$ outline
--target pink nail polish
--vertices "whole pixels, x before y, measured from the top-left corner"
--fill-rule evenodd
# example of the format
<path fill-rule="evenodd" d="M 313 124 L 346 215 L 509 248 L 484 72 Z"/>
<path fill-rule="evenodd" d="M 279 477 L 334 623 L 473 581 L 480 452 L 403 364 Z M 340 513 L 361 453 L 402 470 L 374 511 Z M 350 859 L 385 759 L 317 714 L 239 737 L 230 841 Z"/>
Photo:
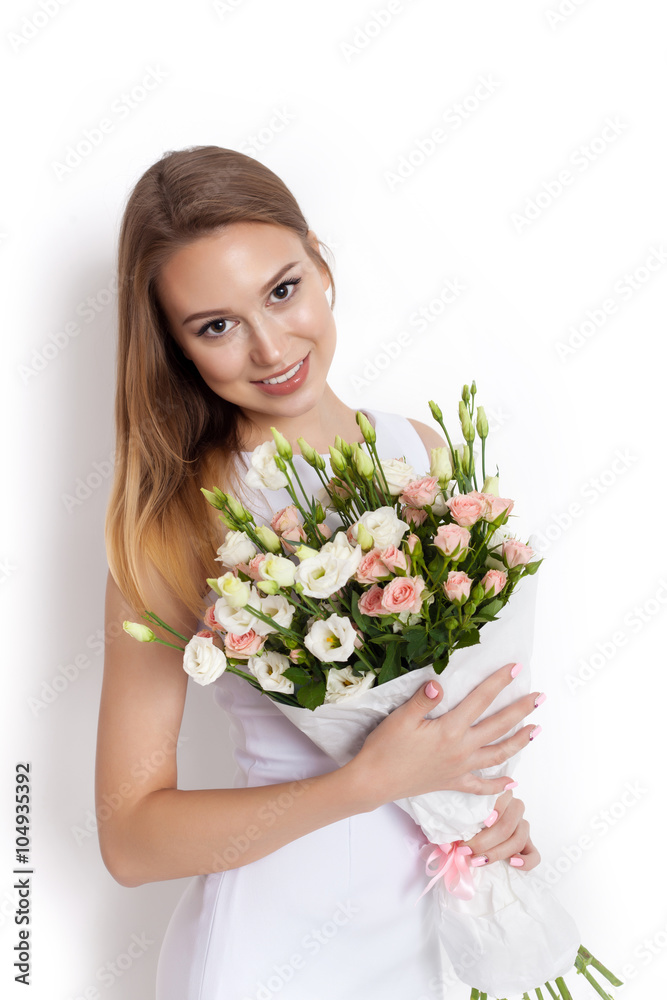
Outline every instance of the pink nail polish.
<path fill-rule="evenodd" d="M 542 726 L 538 725 L 532 731 L 529 737 L 529 740 L 533 740 L 542 730 Z"/>
<path fill-rule="evenodd" d="M 504 791 L 506 791 L 510 789 L 512 789 L 518 786 L 518 782 L 513 780 L 504 786 Z"/>
<path fill-rule="evenodd" d="M 468 856 L 473 854 L 473 850 L 468 846 L 464 845 L 460 847 L 460 851 L 464 856 Z"/>
<path fill-rule="evenodd" d="M 545 693 L 541 693 L 535 700 L 535 708 L 539 707 L 546 699 L 546 695 Z"/>
<path fill-rule="evenodd" d="M 511 671 L 511 677 L 514 678 L 518 675 L 523 668 L 523 665 L 520 663 L 516 663 L 513 667 Z"/>
<path fill-rule="evenodd" d="M 498 811 L 494 809 L 484 822 L 484 826 L 488 827 L 492 826 L 497 820 L 499 816 Z"/>
<path fill-rule="evenodd" d="M 433 699 L 437 696 L 438 692 L 437 688 L 435 686 L 432 682 L 429 682 L 425 689 L 425 692 L 428 697 Z"/>
<path fill-rule="evenodd" d="M 510 865 L 516 867 L 522 867 L 524 864 L 524 859 L 517 855 L 513 855 L 509 860 Z"/>
<path fill-rule="evenodd" d="M 472 867 L 479 867 L 488 863 L 489 860 L 487 856 L 481 855 L 483 856 L 478 856 L 474 858 L 469 862 Z"/>

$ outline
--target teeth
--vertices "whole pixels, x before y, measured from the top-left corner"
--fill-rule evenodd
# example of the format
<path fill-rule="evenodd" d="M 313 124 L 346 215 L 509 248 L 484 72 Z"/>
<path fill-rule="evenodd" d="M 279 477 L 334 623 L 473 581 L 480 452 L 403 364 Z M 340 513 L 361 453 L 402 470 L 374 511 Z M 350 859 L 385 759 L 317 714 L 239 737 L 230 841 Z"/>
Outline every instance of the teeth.
<path fill-rule="evenodd" d="M 303 366 L 303 361 L 301 361 L 293 368 L 282 376 L 265 380 L 260 380 L 265 384 L 276 384 L 284 382 L 295 375 L 295 373 Z"/>

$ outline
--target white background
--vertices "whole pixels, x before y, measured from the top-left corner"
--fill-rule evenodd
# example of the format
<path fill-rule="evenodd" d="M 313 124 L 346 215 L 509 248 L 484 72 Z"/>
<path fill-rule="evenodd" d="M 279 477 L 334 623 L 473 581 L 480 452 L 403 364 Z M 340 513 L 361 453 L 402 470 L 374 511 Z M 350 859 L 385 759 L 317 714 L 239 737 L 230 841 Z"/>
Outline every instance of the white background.
<path fill-rule="evenodd" d="M 543 536 L 534 685 L 549 694 L 539 719 L 545 730 L 523 759 L 517 775 L 544 873 L 580 926 L 583 941 L 628 982 L 616 995 L 632 1000 L 664 990 L 667 962 L 664 856 L 664 612 L 667 596 L 664 532 L 664 323 L 667 258 L 664 23 L 656 0 L 519 0 L 513 4 L 379 0 L 375 3 L 248 0 L 189 3 L 118 0 L 113 4 L 25 0 L 4 5 L 2 19 L 4 107 L 0 268 L 4 289 L 2 418 L 4 478 L 0 580 L 4 613 L 2 843 L 0 875 L 0 977 L 13 995 L 64 1000 L 95 995 L 111 1000 L 151 998 L 160 940 L 187 879 L 121 888 L 103 866 L 92 825 L 95 739 L 103 660 L 100 650 L 106 572 L 103 528 L 113 443 L 115 301 L 111 293 L 118 226 L 127 196 L 141 173 L 165 151 L 209 143 L 254 153 L 290 185 L 313 229 L 334 251 L 339 345 L 329 384 L 351 406 L 396 411 L 434 425 L 426 400 L 436 399 L 454 431 L 460 386 L 474 378 L 492 424 L 489 451 L 500 467 L 502 495 L 514 497 L 522 526 Z M 13 985 L 14 831 L 10 826 L 14 764 L 31 761 L 33 785 L 32 993 Z M 234 773 L 226 722 L 204 687 L 189 691 L 179 758 L 182 787 L 226 786 Z M 108 986 L 99 972 L 125 954 L 134 933 L 154 943 Z M 80 145 L 105 117 L 113 123 L 93 146 Z M 440 293 L 456 279 L 463 291 L 445 306 Z M 423 306 L 431 319 L 420 331 L 409 318 Z M 458 1000 L 469 992 L 456 986 L 446 996 Z M 574 981 L 575 997 L 595 995 Z"/>

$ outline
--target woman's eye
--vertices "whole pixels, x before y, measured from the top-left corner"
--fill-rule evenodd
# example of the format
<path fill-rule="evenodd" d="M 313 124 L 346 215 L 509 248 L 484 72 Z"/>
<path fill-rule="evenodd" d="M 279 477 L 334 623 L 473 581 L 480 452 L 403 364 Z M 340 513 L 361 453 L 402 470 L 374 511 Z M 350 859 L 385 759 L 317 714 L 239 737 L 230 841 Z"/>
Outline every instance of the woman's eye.
<path fill-rule="evenodd" d="M 291 298 L 294 292 L 289 293 L 288 290 L 289 286 L 296 286 L 301 280 L 300 276 L 299 278 L 286 279 L 274 288 L 271 294 L 277 296 L 280 301 L 284 301 L 289 298 Z"/>
<path fill-rule="evenodd" d="M 197 336 L 204 336 L 208 339 L 223 339 L 224 335 L 228 334 L 230 329 L 230 321 L 225 319 L 216 319 L 207 323 L 198 331 Z M 297 286 L 302 279 L 299 276 L 281 281 L 273 290 L 270 294 L 277 297 L 278 301 L 286 301 L 294 296 L 294 290 L 289 291 L 289 286 Z"/>
<path fill-rule="evenodd" d="M 216 319 L 204 325 L 198 332 L 197 336 L 207 335 L 211 339 L 221 339 L 219 335 L 224 334 L 228 332 L 227 326 L 230 321 L 223 319 Z M 209 333 L 206 331 L 212 331 Z"/>

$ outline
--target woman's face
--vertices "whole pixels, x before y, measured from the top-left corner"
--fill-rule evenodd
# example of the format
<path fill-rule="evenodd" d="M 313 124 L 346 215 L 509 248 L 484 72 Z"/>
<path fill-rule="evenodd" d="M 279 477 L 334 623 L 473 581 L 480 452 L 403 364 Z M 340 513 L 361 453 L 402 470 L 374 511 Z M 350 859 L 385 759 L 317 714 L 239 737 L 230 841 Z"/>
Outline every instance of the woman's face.
<path fill-rule="evenodd" d="M 296 234 L 285 227 L 256 222 L 233 223 L 216 234 L 201 237 L 176 252 L 162 268 L 157 283 L 157 294 L 174 338 L 214 393 L 242 408 L 261 428 L 269 428 L 276 416 L 297 417 L 317 407 L 323 397 L 328 372 L 336 345 L 336 327 L 326 293 L 330 282 L 327 274 L 316 267 Z M 286 395 L 268 394 L 257 382 L 293 367 L 307 356 L 308 360 Z"/>

